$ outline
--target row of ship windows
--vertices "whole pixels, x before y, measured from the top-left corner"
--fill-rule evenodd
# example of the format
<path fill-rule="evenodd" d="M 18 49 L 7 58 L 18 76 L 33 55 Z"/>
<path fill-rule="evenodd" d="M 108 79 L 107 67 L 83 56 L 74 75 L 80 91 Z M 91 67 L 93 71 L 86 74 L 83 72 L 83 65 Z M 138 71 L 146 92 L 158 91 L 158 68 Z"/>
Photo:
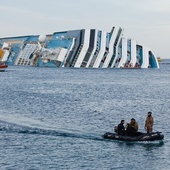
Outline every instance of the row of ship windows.
<path fill-rule="evenodd" d="M 25 60 L 21 58 L 20 58 L 17 65 L 30 65 L 31 64 L 30 61 Z"/>

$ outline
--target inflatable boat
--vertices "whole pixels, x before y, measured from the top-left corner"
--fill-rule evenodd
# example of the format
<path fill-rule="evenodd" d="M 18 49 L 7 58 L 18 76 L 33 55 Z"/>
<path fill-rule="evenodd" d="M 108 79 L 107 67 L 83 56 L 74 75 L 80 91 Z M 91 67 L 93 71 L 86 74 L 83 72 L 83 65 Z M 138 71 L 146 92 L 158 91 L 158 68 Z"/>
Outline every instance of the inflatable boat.
<path fill-rule="evenodd" d="M 148 141 L 163 140 L 164 138 L 164 134 L 163 136 L 162 132 L 154 132 L 149 134 L 140 132 L 136 132 L 138 133 L 134 136 L 120 135 L 116 134 L 118 133 L 113 133 L 107 132 L 103 135 L 103 138 L 108 139 L 123 141 Z"/>

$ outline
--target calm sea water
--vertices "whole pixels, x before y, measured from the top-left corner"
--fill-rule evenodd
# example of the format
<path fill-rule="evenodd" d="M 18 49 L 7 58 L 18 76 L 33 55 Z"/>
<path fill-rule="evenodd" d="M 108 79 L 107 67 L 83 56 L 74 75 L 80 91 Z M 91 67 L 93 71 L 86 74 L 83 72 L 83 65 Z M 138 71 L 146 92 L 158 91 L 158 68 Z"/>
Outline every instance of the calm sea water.
<path fill-rule="evenodd" d="M 136 69 L 132 70 L 124 69 L 61 69 L 47 68 L 10 66 L 5 72 L 0 72 L 0 93 L 1 91 L 0 104 L 0 169 L 15 170 L 25 169 L 34 170 L 61 169 L 86 170 L 97 169 L 146 170 L 169 170 L 170 164 L 170 97 L 170 65 L 162 64 L 160 69 Z M 127 123 L 133 116 L 138 121 L 140 130 L 144 132 L 144 122 L 148 111 L 152 111 L 155 122 L 154 125 L 154 130 L 163 132 L 165 136 L 164 142 L 122 142 L 103 139 L 102 136 L 105 132 L 113 132 L 113 128 L 124 118 Z"/>

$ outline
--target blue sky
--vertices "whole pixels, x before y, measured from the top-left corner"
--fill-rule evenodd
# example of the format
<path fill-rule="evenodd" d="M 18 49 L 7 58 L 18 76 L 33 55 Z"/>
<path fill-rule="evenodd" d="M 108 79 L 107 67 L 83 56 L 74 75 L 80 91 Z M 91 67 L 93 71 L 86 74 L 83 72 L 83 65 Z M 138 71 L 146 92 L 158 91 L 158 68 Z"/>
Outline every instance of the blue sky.
<path fill-rule="evenodd" d="M 0 37 L 24 35 L 44 34 L 48 34 L 59 31 L 79 29 L 86 28 L 94 28 L 110 32 L 111 28 L 114 26 L 119 26 L 123 28 L 125 37 L 135 39 L 140 43 L 148 47 L 158 56 L 162 58 L 170 58 L 170 45 L 169 41 L 170 35 L 170 0 L 45 0 L 7 0 L 9 1 L 0 0 L 1 22 Z"/>

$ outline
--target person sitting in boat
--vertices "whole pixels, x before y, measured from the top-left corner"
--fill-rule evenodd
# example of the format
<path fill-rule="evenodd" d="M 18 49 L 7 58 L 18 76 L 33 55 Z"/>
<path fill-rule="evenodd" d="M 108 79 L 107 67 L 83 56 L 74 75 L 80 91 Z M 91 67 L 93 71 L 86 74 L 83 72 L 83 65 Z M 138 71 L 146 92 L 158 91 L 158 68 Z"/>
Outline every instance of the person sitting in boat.
<path fill-rule="evenodd" d="M 138 129 L 138 124 L 134 118 L 132 118 L 130 123 L 127 124 L 127 126 L 126 131 L 128 136 L 136 136 Z"/>
<path fill-rule="evenodd" d="M 124 121 L 125 122 L 124 120 L 121 120 L 120 124 L 117 126 L 117 131 L 118 135 L 124 135 L 125 133 Z"/>
<path fill-rule="evenodd" d="M 146 117 L 145 124 L 145 128 L 147 132 L 148 133 L 152 133 L 154 120 L 153 121 L 152 112 L 148 112 L 148 116 Z"/>

